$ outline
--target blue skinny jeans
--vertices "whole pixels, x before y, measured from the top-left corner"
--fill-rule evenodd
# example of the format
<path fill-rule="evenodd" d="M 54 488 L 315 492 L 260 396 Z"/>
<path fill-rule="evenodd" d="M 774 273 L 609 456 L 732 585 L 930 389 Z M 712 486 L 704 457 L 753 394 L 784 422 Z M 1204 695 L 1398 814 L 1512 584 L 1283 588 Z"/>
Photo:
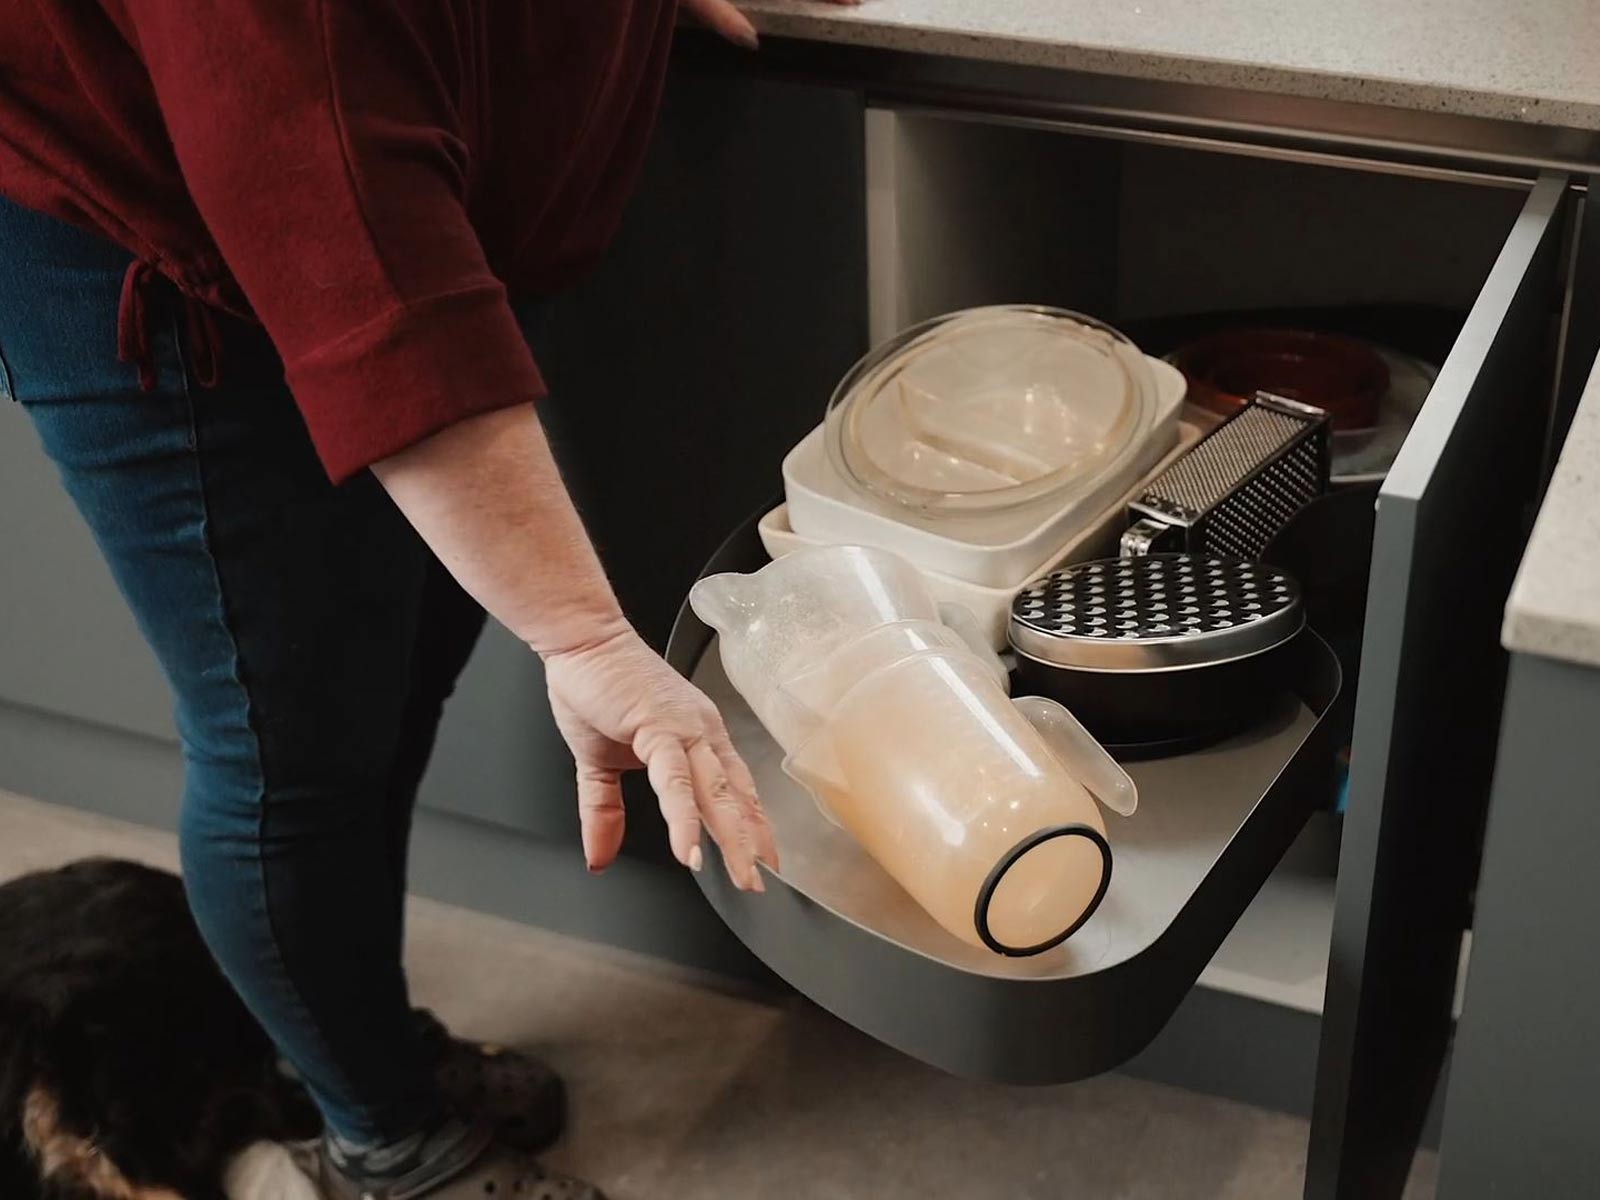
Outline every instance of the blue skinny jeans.
<path fill-rule="evenodd" d="M 444 571 L 369 472 L 338 488 L 330 485 L 313 452 L 270 340 L 249 323 L 217 317 L 207 355 L 221 361 L 217 387 L 200 387 L 183 300 L 157 277 L 146 280 L 145 317 L 153 390 L 141 389 L 139 368 L 117 357 L 116 313 L 130 254 L 95 236 L 0 199 L 0 391 L 23 404 L 171 684 L 186 770 L 180 836 L 184 882 L 201 931 L 228 979 L 311 1090 L 333 1132 L 366 1146 L 407 1136 L 441 1112 L 430 1057 L 412 1018 L 401 956 L 407 845 L 415 797 L 445 700 L 478 635 L 485 616 Z"/>

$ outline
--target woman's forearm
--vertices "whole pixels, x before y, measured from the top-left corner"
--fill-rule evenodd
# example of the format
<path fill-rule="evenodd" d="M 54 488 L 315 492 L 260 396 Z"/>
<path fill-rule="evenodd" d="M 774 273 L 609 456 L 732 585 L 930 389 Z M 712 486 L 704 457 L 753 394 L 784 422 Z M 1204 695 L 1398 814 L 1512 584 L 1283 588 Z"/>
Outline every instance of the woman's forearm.
<path fill-rule="evenodd" d="M 495 618 L 542 656 L 582 649 L 626 631 L 627 623 L 564 485 L 533 406 L 519 405 L 464 420 L 374 465 L 374 471 L 399 508 L 457 580 Z"/>
<path fill-rule="evenodd" d="M 625 822 L 621 773 L 643 766 L 657 795 L 675 857 L 686 866 L 699 870 L 702 822 L 721 847 L 726 868 L 737 887 L 763 890 L 757 860 L 776 867 L 778 854 L 749 774 L 713 704 L 642 642 L 625 619 L 559 475 L 533 407 L 525 404 L 464 420 L 373 466 L 400 509 L 456 578 L 490 613 L 543 657 L 551 715 L 574 757 L 584 849 L 591 869 L 604 869 L 620 850 Z"/>

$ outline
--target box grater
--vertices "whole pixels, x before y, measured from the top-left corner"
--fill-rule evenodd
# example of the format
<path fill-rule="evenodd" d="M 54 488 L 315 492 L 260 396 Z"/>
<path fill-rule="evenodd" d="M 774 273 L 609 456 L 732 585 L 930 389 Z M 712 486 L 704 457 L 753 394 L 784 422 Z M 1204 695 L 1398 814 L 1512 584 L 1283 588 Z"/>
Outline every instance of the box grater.
<path fill-rule="evenodd" d="M 1175 462 L 1129 506 L 1130 527 L 1121 538 L 1121 555 L 1129 557 L 1161 551 L 1183 551 L 1214 556 L 1256 559 L 1302 507 L 1326 490 L 1331 469 L 1328 415 L 1321 409 L 1261 391 L 1248 405 L 1235 413 Z"/>

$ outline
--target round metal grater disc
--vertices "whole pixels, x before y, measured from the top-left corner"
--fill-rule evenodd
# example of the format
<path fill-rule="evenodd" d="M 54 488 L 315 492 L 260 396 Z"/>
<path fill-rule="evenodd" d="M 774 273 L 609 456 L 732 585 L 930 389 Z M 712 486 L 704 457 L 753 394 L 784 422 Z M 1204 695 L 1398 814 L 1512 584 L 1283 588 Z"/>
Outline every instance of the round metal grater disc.
<path fill-rule="evenodd" d="M 1012 644 L 1021 653 L 1048 664 L 1092 670 L 1131 671 L 1209 665 L 1264 652 L 1293 637 L 1305 624 L 1299 588 L 1289 575 L 1263 563 L 1179 553 L 1092 561 L 1060 570 L 1019 591 L 1013 602 L 1009 633 Z"/>

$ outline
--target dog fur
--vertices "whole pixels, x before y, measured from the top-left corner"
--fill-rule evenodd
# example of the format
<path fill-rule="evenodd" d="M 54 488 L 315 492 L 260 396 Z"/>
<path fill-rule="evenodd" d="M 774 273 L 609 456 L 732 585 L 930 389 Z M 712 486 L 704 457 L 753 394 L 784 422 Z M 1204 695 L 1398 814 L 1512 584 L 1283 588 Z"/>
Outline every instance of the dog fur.
<path fill-rule="evenodd" d="M 221 1179 L 230 1159 L 252 1141 L 302 1138 L 314 1134 L 319 1122 L 303 1091 L 277 1071 L 273 1047 L 214 965 L 188 910 L 181 883 L 171 874 L 127 862 L 96 859 L 26 876 L 0 886 L 0 1197 L 4 1200 L 223 1200 Z"/>

